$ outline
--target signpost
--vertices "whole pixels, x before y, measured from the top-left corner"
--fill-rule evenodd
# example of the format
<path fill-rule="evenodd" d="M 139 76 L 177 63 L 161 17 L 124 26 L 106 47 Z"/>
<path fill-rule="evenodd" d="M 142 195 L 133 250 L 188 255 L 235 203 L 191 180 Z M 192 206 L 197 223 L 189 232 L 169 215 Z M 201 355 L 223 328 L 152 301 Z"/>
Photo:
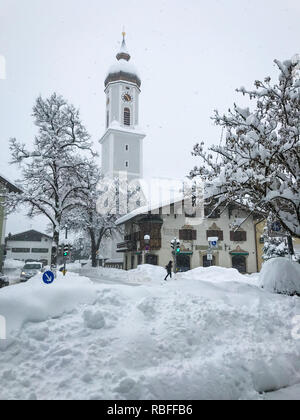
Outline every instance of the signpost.
<path fill-rule="evenodd" d="M 43 274 L 43 282 L 48 285 L 53 283 L 55 278 L 54 273 L 50 271 L 48 271 Z"/>
<path fill-rule="evenodd" d="M 180 254 L 181 250 L 181 244 L 179 240 L 175 237 L 171 242 L 171 246 L 172 252 L 174 259 L 174 272 L 176 275 L 177 271 L 177 255 Z"/>
<path fill-rule="evenodd" d="M 218 248 L 218 244 L 219 238 L 217 237 L 209 237 L 208 240 L 209 245 L 209 249 L 207 251 L 207 261 L 210 261 L 210 266 L 212 266 L 213 262 L 213 250 Z"/>

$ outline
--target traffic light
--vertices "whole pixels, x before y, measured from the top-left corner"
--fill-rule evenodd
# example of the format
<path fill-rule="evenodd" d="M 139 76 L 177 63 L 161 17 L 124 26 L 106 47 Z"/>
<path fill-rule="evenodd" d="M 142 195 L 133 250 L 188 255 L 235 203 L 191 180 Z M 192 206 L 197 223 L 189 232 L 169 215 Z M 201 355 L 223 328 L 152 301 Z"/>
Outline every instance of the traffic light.
<path fill-rule="evenodd" d="M 65 245 L 64 248 L 64 254 L 63 254 L 65 257 L 68 256 L 69 252 L 69 245 Z"/>
<path fill-rule="evenodd" d="M 175 250 L 175 242 L 177 241 L 173 240 L 171 242 L 171 247 L 174 252 Z"/>
<path fill-rule="evenodd" d="M 171 248 L 173 253 L 178 254 L 181 252 L 180 242 L 179 240 L 175 238 L 175 239 L 171 241 Z"/>

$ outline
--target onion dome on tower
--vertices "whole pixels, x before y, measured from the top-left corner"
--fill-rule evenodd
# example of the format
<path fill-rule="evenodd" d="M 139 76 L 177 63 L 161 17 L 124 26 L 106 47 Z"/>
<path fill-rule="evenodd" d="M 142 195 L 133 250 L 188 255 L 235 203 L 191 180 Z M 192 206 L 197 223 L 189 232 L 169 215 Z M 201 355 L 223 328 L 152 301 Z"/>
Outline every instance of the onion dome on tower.
<path fill-rule="evenodd" d="M 141 80 L 138 74 L 138 72 L 134 65 L 129 62 L 131 58 L 130 54 L 128 52 L 125 39 L 125 32 L 123 32 L 123 39 L 122 44 L 120 50 L 116 56 L 118 62 L 110 67 L 107 76 L 105 80 L 105 88 L 110 83 L 118 81 L 123 81 L 136 84 L 140 89 L 141 85 Z"/>

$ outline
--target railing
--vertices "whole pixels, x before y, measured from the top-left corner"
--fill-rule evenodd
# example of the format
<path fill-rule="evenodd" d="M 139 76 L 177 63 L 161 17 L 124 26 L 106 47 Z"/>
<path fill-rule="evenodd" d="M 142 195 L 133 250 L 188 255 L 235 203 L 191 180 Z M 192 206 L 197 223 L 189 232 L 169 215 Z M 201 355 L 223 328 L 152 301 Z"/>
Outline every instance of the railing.
<path fill-rule="evenodd" d="M 117 250 L 124 249 L 128 251 L 133 251 L 137 249 L 137 244 L 135 242 L 131 241 L 124 241 L 126 242 L 118 243 L 117 245 Z"/>

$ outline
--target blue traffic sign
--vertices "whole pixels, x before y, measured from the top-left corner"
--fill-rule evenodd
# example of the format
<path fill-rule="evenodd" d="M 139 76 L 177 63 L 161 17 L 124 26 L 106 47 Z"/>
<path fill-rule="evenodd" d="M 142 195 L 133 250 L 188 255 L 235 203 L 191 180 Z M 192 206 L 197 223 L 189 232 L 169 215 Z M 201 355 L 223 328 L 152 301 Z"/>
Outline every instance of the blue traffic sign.
<path fill-rule="evenodd" d="M 216 241 L 212 241 L 211 244 L 214 248 L 215 247 L 217 246 L 217 242 Z"/>
<path fill-rule="evenodd" d="M 54 281 L 55 277 L 53 272 L 49 271 L 48 271 L 43 274 L 43 282 L 46 284 L 52 284 Z"/>

